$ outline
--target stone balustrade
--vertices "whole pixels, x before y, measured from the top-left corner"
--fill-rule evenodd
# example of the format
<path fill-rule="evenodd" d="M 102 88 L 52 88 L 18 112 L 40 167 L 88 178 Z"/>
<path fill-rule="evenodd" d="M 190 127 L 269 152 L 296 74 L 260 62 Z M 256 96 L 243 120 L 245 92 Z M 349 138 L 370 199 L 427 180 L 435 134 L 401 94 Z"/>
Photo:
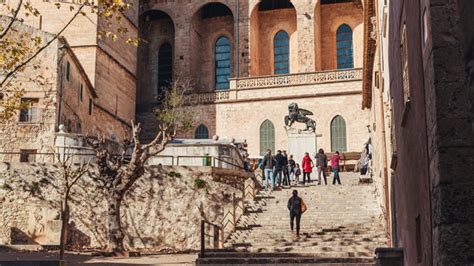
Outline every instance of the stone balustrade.
<path fill-rule="evenodd" d="M 258 95 L 266 97 L 286 97 L 285 92 L 280 92 L 273 90 L 266 91 L 263 95 L 255 91 L 260 90 L 275 89 L 289 87 L 299 87 L 299 90 L 293 89 L 291 95 L 298 95 L 311 94 L 324 91 L 315 88 L 308 90 L 305 86 L 315 85 L 329 83 L 334 83 L 350 81 L 362 81 L 362 68 L 357 69 L 351 69 L 324 71 L 305 73 L 299 73 L 282 75 L 262 76 L 254 77 L 234 78 L 230 80 L 230 90 L 199 93 L 187 96 L 187 102 L 191 105 L 225 102 L 248 99 Z"/>
<path fill-rule="evenodd" d="M 254 77 L 236 79 L 236 89 L 241 90 L 241 89 L 260 88 L 276 87 L 289 86 L 306 85 L 330 82 L 335 82 L 357 80 L 362 80 L 362 69 L 345 69 L 343 70 L 336 70 L 305 73 L 300 73 L 283 75 Z"/>

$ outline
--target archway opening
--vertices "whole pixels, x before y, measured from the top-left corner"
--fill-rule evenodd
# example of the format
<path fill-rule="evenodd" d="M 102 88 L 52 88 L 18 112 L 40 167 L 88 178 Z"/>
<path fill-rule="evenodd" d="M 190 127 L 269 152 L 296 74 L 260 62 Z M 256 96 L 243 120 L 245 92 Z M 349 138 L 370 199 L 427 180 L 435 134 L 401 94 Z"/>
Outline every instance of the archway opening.
<path fill-rule="evenodd" d="M 251 13 L 250 24 L 250 48 L 251 56 L 250 72 L 251 76 L 255 76 L 281 74 L 293 73 L 297 72 L 298 64 L 297 56 L 298 52 L 297 41 L 297 25 L 296 10 L 290 0 L 264 0 L 255 6 Z M 284 70 L 278 69 L 282 62 L 282 58 L 285 62 Z M 281 39 L 278 37 L 285 37 L 284 34 L 277 35 L 281 32 L 286 32 L 287 38 Z M 285 50 L 282 56 L 281 50 Z"/>
<path fill-rule="evenodd" d="M 190 53 L 191 57 L 191 72 L 197 88 L 200 92 L 209 92 L 214 90 L 229 89 L 229 79 L 234 68 L 233 64 L 234 32 L 234 17 L 230 8 L 221 3 L 208 3 L 200 8 L 193 16 L 192 20 L 191 41 Z"/>

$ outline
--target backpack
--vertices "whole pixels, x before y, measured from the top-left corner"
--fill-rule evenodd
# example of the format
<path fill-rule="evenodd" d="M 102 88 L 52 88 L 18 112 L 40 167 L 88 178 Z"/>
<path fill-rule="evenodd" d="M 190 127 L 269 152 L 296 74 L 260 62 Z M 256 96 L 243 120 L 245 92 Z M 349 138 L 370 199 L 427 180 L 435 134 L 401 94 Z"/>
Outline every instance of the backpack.
<path fill-rule="evenodd" d="M 307 208 L 307 206 L 303 200 L 302 198 L 301 200 L 301 212 L 304 213 L 306 212 Z"/>

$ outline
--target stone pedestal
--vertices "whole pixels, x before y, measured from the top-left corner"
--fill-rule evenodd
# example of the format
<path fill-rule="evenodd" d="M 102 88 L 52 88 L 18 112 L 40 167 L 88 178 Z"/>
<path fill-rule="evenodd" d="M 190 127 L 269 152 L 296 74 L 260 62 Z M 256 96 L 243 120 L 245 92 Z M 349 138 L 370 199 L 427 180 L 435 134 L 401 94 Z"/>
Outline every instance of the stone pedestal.
<path fill-rule="evenodd" d="M 291 128 L 287 129 L 288 143 L 288 154 L 290 155 L 292 154 L 296 163 L 301 164 L 305 152 L 308 152 L 312 159 L 313 159 L 317 151 L 317 136 L 315 132 L 308 131 L 304 131 L 296 129 Z"/>

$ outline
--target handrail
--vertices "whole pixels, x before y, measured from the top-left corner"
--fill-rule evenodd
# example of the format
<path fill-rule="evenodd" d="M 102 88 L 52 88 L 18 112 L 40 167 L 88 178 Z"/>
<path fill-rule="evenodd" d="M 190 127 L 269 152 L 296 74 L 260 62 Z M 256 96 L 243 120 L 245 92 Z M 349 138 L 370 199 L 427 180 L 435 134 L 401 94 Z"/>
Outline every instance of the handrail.
<path fill-rule="evenodd" d="M 214 248 L 216 245 L 223 247 L 224 241 L 224 229 L 223 227 L 210 222 L 203 219 L 202 221 L 201 219 L 201 240 L 200 238 L 201 243 L 200 256 L 202 259 L 205 255 L 205 236 L 208 236 L 213 237 L 214 243 Z M 214 235 L 206 235 L 205 232 L 205 225 L 207 224 L 214 227 Z"/>

